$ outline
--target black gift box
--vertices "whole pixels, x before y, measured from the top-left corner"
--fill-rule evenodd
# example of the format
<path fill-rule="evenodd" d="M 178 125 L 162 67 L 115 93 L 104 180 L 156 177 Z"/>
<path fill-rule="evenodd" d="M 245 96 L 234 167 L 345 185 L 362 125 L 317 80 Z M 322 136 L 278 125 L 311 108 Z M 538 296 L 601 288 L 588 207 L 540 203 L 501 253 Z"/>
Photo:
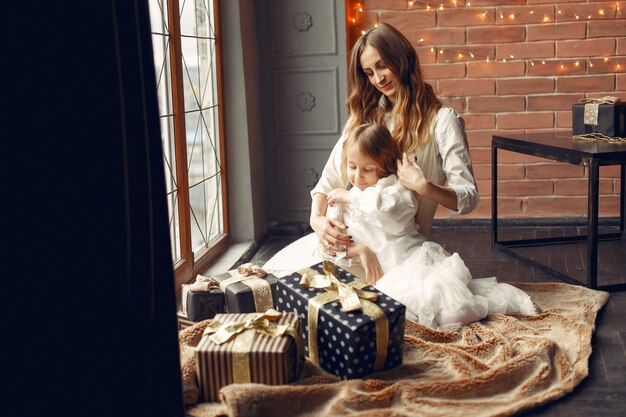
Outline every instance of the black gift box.
<path fill-rule="evenodd" d="M 184 315 L 182 311 L 178 311 L 177 314 L 178 331 L 181 331 L 196 324 L 197 323 L 193 321 Z"/>
<path fill-rule="evenodd" d="M 225 312 L 225 297 L 223 292 L 219 289 L 212 289 L 208 291 L 196 291 L 189 289 L 185 289 L 186 285 L 190 287 L 194 284 L 184 284 L 183 287 L 181 304 L 184 303 L 185 307 L 183 311 L 188 319 L 193 322 L 197 322 L 213 318 L 217 314 Z"/>
<path fill-rule="evenodd" d="M 251 287 L 244 281 L 240 282 L 236 282 L 227 286 L 224 290 L 226 305 L 226 311 L 229 313 L 250 313 L 257 312 L 255 301 L 255 295 Z M 277 285 L 278 279 L 273 275 L 269 274 L 262 278 L 251 276 L 245 278 L 252 278 L 265 280 L 269 285 L 271 291 L 272 307 L 276 305 L 276 297 Z M 213 276 L 214 280 L 221 284 L 222 283 L 233 276 L 230 272 L 225 273 Z"/>
<path fill-rule="evenodd" d="M 626 137 L 626 103 L 619 102 L 614 104 L 598 104 L 598 110 L 597 125 L 589 124 L 584 124 L 585 106 L 592 103 L 580 103 L 572 105 L 572 129 L 573 135 L 580 135 L 594 133 L 599 133 L 611 137 Z"/>
<path fill-rule="evenodd" d="M 300 318 L 305 354 L 315 362 L 315 356 L 317 356 L 320 367 L 330 373 L 345 379 L 361 378 L 379 370 L 387 370 L 402 364 L 402 349 L 404 338 L 405 306 L 370 286 L 363 286 L 363 290 L 376 292 L 379 298 L 373 302 L 384 314 L 388 325 L 388 342 L 384 351 L 380 352 L 384 358 L 384 365 L 379 369 L 375 369 L 377 358 L 377 335 L 375 321 L 362 311 L 344 312 L 339 301 L 333 301 L 323 305 L 319 310 L 317 332 L 317 352 L 310 352 L 309 333 L 309 300 L 327 291 L 301 287 L 300 282 L 302 276 L 299 272 L 280 278 L 276 306 L 276 310 L 297 313 Z M 342 282 L 347 284 L 359 279 L 342 268 L 336 267 L 335 276 Z M 320 274 L 324 274 L 322 263 L 310 267 Z"/>

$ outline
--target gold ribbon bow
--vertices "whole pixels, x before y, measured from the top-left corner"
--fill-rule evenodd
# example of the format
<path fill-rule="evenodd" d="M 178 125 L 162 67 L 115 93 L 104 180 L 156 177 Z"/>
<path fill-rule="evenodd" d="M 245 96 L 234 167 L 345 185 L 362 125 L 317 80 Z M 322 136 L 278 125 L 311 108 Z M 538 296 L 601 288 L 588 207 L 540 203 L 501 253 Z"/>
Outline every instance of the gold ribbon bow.
<path fill-rule="evenodd" d="M 599 105 L 604 104 L 614 104 L 620 102 L 621 100 L 620 98 L 612 96 L 605 96 L 600 98 L 588 98 L 580 99 L 577 103 L 584 103 L 584 118 L 583 122 L 587 125 L 597 125 L 598 121 Z"/>
<path fill-rule="evenodd" d="M 262 278 L 266 277 L 269 274 L 258 266 L 251 263 L 247 263 L 240 266 L 235 270 L 228 271 L 231 277 L 220 282 L 219 287 L 225 294 L 228 286 L 238 282 L 241 282 L 251 288 L 256 312 L 263 312 L 273 308 L 273 302 L 271 288 L 268 282 Z"/>
<path fill-rule="evenodd" d="M 254 264 L 250 263 L 246 263 L 241 265 L 237 268 L 237 272 L 244 276 L 254 276 L 262 278 L 268 275 L 268 273 L 258 266 Z"/>
<path fill-rule="evenodd" d="M 343 312 L 361 310 L 366 315 L 374 320 L 376 332 L 376 357 L 374 366 L 375 370 L 383 369 L 387 354 L 387 348 L 389 340 L 389 324 L 384 312 L 380 307 L 373 303 L 379 295 L 375 292 L 362 290 L 367 284 L 358 279 L 347 284 L 343 283 L 336 278 L 336 266 L 328 261 L 323 261 L 323 269 L 325 276 L 310 268 L 306 268 L 298 272 L 302 276 L 300 284 L 306 288 L 322 289 L 326 291 L 308 300 L 308 337 L 309 357 L 314 363 L 319 365 L 319 356 L 317 339 L 319 311 L 323 305 L 337 300 L 341 303 Z"/>
<path fill-rule="evenodd" d="M 237 335 L 245 331 L 250 330 L 276 337 L 284 334 L 289 325 L 279 325 L 273 322 L 281 317 L 281 313 L 273 309 L 270 309 L 262 313 L 254 313 L 254 317 L 245 321 L 230 323 L 222 323 L 217 321 L 212 322 L 204 331 L 203 336 L 208 334 L 211 341 L 219 345 L 227 342 Z"/>
<path fill-rule="evenodd" d="M 233 347 L 231 351 L 233 360 L 233 382 L 238 383 L 251 382 L 249 354 L 254 340 L 254 335 L 257 333 L 274 337 L 278 337 L 286 335 L 290 336 L 296 341 L 298 360 L 303 357 L 303 352 L 302 341 L 294 326 L 287 324 L 278 324 L 274 322 L 280 318 L 283 314 L 273 309 L 269 309 L 265 312 L 261 313 L 254 313 L 253 317 L 247 320 L 233 323 L 224 323 L 217 321 L 212 322 L 203 332 L 203 337 L 208 336 L 211 341 L 216 344 L 221 345 L 235 338 Z"/>
<path fill-rule="evenodd" d="M 349 312 L 362 309 L 362 305 L 361 300 L 376 301 L 378 297 L 378 293 L 372 291 L 368 291 L 355 287 L 354 282 L 350 284 L 346 284 L 337 279 L 333 271 L 327 269 L 323 270 L 328 274 L 323 276 L 312 269 L 305 269 L 300 272 L 302 276 L 299 284 L 305 288 L 323 289 L 329 293 L 336 293 L 338 301 L 341 303 L 342 311 Z"/>
<path fill-rule="evenodd" d="M 619 102 L 622 100 L 618 97 L 612 96 L 604 96 L 600 98 L 584 98 L 579 100 L 578 103 L 589 103 L 608 104 L 614 104 Z"/>
<path fill-rule="evenodd" d="M 203 275 L 198 274 L 194 283 L 189 287 L 189 291 L 195 291 L 208 292 L 214 289 L 219 289 L 219 283 L 211 277 L 201 276 Z"/>
<path fill-rule="evenodd" d="M 211 277 L 203 276 L 199 274 L 193 284 L 186 284 L 182 286 L 182 291 L 181 298 L 182 300 L 181 305 L 183 313 L 186 317 L 188 313 L 187 306 L 187 299 L 190 291 L 197 292 L 209 292 L 213 289 L 219 289 L 219 283 Z"/>

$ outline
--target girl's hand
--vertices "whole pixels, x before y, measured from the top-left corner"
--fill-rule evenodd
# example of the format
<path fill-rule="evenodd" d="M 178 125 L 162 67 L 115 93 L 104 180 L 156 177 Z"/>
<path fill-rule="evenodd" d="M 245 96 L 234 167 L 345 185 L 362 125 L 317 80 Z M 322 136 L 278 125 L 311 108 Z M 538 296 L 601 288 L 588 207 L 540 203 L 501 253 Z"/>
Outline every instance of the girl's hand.
<path fill-rule="evenodd" d="M 382 277 L 383 273 L 382 269 L 379 263 L 375 254 L 366 246 L 360 245 L 358 250 L 361 263 L 365 271 L 365 280 L 368 285 L 373 285 Z"/>
<path fill-rule="evenodd" d="M 329 206 L 332 206 L 337 203 L 342 204 L 350 204 L 350 196 L 349 192 L 345 189 L 341 188 L 337 188 L 330 191 L 327 196 Z"/>
<path fill-rule="evenodd" d="M 423 172 L 414 159 L 409 160 L 406 153 L 403 153 L 403 159 L 397 161 L 397 171 L 398 177 L 401 183 L 408 188 L 420 194 L 424 195 L 429 183 Z"/>
<path fill-rule="evenodd" d="M 353 244 L 352 237 L 345 233 L 346 227 L 341 221 L 330 219 L 324 216 L 311 216 L 310 220 L 310 224 L 317 236 L 319 241 L 324 247 L 324 251 L 329 255 L 335 257 L 337 251 L 345 251 L 345 248 Z"/>

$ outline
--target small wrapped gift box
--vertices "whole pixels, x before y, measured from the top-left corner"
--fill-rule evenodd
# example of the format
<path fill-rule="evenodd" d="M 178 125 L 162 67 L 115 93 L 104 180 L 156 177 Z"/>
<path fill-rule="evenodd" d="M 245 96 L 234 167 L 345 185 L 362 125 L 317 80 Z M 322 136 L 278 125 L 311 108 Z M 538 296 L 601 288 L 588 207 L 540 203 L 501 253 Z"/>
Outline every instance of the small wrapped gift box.
<path fill-rule="evenodd" d="M 402 349 L 404 338 L 405 306 L 363 282 L 353 275 L 328 261 L 324 262 L 280 279 L 276 310 L 297 313 L 301 320 L 302 336 L 306 355 L 323 369 L 344 379 L 362 378 L 376 371 L 390 369 L 402 364 Z"/>
<path fill-rule="evenodd" d="M 218 314 L 207 328 L 195 349 L 196 369 L 199 387 L 205 401 L 219 401 L 218 393 L 221 387 L 234 383 L 259 383 L 271 385 L 286 384 L 297 380 L 304 364 L 304 356 L 298 316 L 292 313 L 281 313 L 271 309 L 264 313 L 234 314 Z"/>
<path fill-rule="evenodd" d="M 181 294 L 181 306 L 182 314 L 192 322 L 196 322 L 212 318 L 217 314 L 225 312 L 225 297 L 223 292 L 219 287 L 219 283 L 210 277 L 206 277 L 198 274 L 193 284 L 183 284 Z"/>
<path fill-rule="evenodd" d="M 187 318 L 181 311 L 178 311 L 177 314 L 178 331 L 181 331 L 189 327 L 190 327 L 196 323 Z"/>
<path fill-rule="evenodd" d="M 242 313 L 263 312 L 274 307 L 278 280 L 275 276 L 268 274 L 259 267 L 249 263 L 240 266 L 236 269 L 223 274 L 216 275 L 212 278 L 218 282 L 219 288 L 225 293 L 226 307 L 227 312 L 232 313 Z"/>
<path fill-rule="evenodd" d="M 614 97 L 604 97 L 597 99 L 583 99 L 572 107 L 572 129 L 573 135 L 581 135 L 597 133 L 610 137 L 626 137 L 626 103 L 620 102 L 618 98 Z"/>

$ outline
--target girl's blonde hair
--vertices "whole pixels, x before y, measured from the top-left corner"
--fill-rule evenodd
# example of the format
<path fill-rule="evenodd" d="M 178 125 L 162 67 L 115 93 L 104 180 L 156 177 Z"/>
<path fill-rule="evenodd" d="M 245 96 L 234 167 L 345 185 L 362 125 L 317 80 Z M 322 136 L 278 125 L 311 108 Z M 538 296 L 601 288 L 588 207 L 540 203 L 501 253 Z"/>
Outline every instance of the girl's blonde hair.
<path fill-rule="evenodd" d="M 343 144 L 342 151 L 342 155 L 341 170 L 344 184 L 348 184 L 347 171 L 347 162 L 346 151 L 351 145 L 356 145 L 361 152 L 380 164 L 381 168 L 379 175 L 382 178 L 397 172 L 397 160 L 401 158 L 401 154 L 396 144 L 392 139 L 389 130 L 384 126 L 374 123 L 367 123 L 355 127 Z"/>
<path fill-rule="evenodd" d="M 369 122 L 384 124 L 385 113 L 390 112 L 393 129 L 391 136 L 403 152 L 411 153 L 430 139 L 430 128 L 435 115 L 442 105 L 435 95 L 430 85 L 424 82 L 417 54 L 411 44 L 403 34 L 391 25 L 383 23 L 365 32 L 357 41 L 351 51 L 348 78 L 349 96 L 347 101 L 348 111 L 350 116 L 346 131 L 351 132 L 356 126 Z M 395 105 L 391 103 L 385 96 L 370 83 L 360 63 L 360 57 L 366 46 L 371 46 L 378 51 L 387 68 L 398 77 L 399 84 L 396 89 Z"/>

